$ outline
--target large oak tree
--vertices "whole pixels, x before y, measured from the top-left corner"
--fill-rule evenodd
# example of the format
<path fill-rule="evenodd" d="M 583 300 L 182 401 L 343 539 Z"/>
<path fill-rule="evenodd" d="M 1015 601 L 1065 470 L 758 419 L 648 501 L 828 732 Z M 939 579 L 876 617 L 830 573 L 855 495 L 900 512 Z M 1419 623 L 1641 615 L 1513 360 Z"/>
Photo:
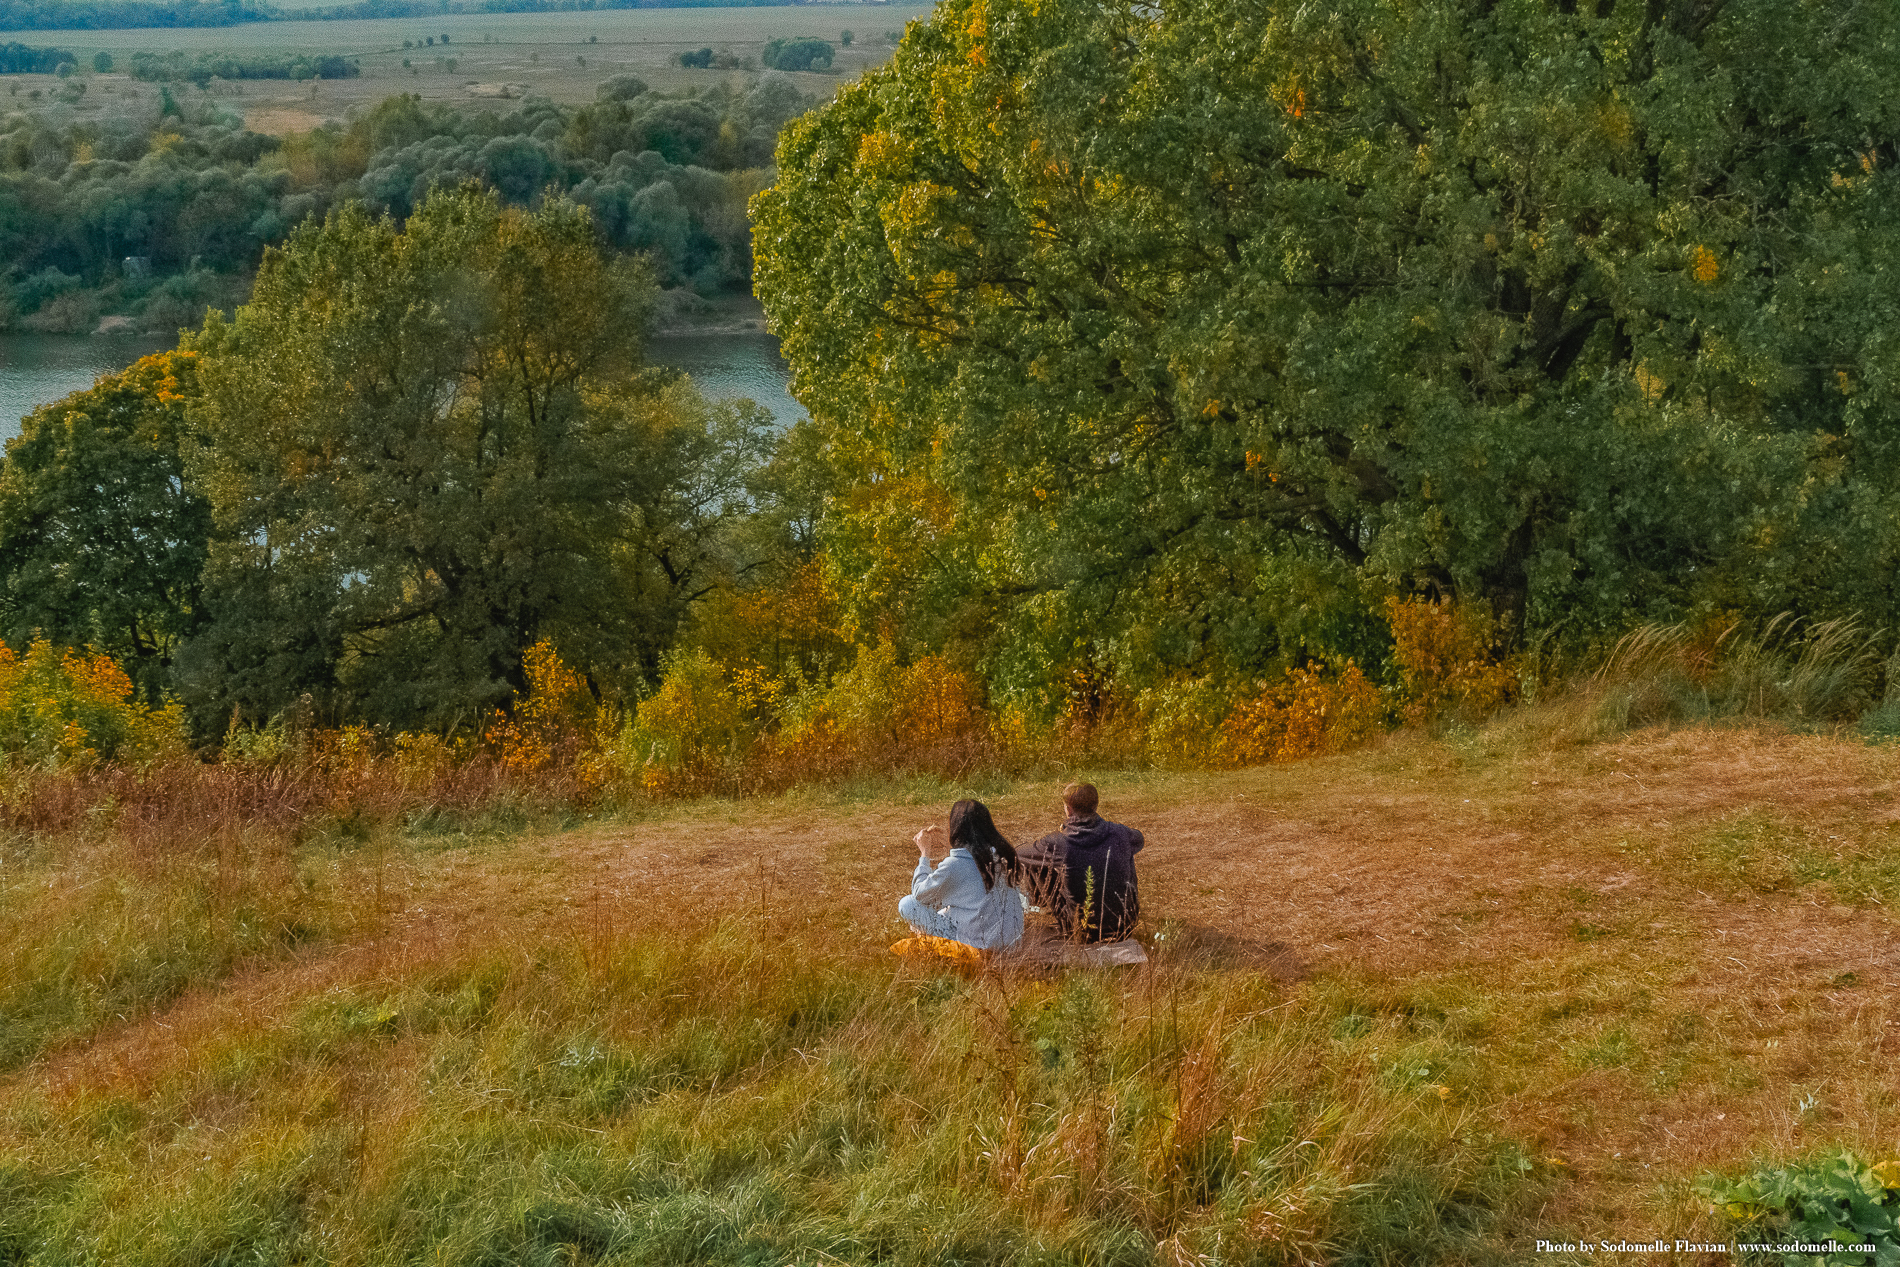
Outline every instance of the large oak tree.
<path fill-rule="evenodd" d="M 1000 685 L 1033 686 L 1052 664 L 1146 674 L 1365 649 L 1371 595 L 1420 589 L 1491 601 L 1533 632 L 1592 633 L 1698 605 L 1894 614 L 1900 356 L 1900 9 L 1883 0 L 1023 0 L 945 0 L 893 59 L 784 134 L 776 186 L 754 199 L 757 286 L 847 491 L 826 525 L 833 568 L 858 613 L 934 641 L 965 634 L 987 640 Z"/>

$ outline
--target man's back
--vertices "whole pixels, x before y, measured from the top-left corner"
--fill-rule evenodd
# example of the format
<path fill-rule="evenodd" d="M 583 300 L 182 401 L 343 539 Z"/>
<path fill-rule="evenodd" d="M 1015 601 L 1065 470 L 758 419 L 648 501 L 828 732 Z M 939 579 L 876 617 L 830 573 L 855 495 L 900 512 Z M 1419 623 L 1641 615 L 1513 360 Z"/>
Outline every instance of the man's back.
<path fill-rule="evenodd" d="M 1082 941 L 1117 941 L 1129 935 L 1140 914 L 1134 856 L 1145 844 L 1142 832 L 1091 814 L 1067 819 L 1060 830 L 1042 838 L 1026 852 L 1025 860 L 1060 865 L 1064 889 L 1054 907 L 1064 937 L 1076 937 L 1078 922 Z"/>

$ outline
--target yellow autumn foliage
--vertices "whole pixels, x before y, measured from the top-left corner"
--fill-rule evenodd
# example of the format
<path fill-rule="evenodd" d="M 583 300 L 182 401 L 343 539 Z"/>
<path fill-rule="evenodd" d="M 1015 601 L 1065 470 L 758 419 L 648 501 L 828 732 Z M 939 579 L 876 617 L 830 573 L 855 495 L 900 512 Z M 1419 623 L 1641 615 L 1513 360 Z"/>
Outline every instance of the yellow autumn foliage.
<path fill-rule="evenodd" d="M 183 712 L 176 704 L 154 709 L 135 701 L 133 683 L 120 666 L 107 655 L 56 646 L 44 639 L 35 639 L 23 655 L 0 643 L 0 752 L 11 760 L 58 766 L 112 760 L 141 762 L 184 750 Z"/>

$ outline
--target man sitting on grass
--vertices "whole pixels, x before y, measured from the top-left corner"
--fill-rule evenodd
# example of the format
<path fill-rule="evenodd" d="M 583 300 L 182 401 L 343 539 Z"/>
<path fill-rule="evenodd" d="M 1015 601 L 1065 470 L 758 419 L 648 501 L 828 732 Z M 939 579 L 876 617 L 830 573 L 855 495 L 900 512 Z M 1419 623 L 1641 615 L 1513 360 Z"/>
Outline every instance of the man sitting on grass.
<path fill-rule="evenodd" d="M 1061 828 L 1019 851 L 1027 889 L 1041 906 L 1054 912 L 1063 937 L 1082 942 L 1113 942 L 1130 936 L 1139 914 L 1134 856 L 1145 844 L 1142 832 L 1098 816 L 1098 790 L 1089 783 L 1073 783 L 1063 790 L 1065 820 Z"/>

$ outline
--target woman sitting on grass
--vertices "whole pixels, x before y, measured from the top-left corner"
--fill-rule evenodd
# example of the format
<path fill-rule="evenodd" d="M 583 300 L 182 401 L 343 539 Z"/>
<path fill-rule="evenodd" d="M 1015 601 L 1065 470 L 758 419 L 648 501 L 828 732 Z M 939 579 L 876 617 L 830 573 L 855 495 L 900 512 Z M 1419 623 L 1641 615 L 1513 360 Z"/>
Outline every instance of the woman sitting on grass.
<path fill-rule="evenodd" d="M 949 818 L 949 854 L 933 868 L 930 855 L 931 841 L 944 830 L 935 824 L 918 832 L 914 838 L 921 856 L 913 876 L 912 893 L 899 901 L 898 912 L 919 934 L 954 940 L 982 950 L 1012 946 L 1023 936 L 1024 905 L 1017 887 L 1018 863 L 1015 850 L 996 828 L 986 805 L 966 798 L 953 804 Z"/>

